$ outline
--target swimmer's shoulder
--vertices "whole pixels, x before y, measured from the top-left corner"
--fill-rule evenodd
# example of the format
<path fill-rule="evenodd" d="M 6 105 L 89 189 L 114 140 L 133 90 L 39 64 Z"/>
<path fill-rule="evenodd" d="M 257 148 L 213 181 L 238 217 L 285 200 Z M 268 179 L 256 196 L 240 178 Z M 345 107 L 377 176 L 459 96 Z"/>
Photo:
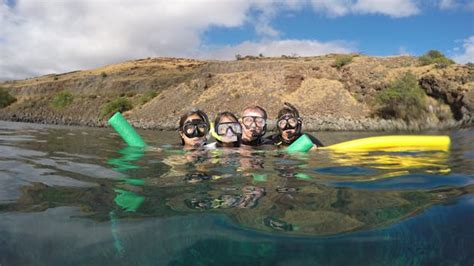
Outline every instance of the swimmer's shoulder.
<path fill-rule="evenodd" d="M 313 143 L 314 144 L 318 147 L 324 147 L 324 145 L 319 139 L 312 135 L 308 133 L 303 133 L 305 134 L 310 138 Z"/>

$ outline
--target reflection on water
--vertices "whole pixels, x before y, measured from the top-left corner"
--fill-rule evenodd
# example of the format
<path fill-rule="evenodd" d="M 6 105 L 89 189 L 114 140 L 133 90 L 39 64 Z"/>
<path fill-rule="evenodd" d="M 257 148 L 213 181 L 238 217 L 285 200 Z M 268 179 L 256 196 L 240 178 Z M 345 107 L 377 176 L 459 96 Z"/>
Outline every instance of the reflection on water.
<path fill-rule="evenodd" d="M 284 264 L 338 264 L 360 262 L 378 264 L 429 264 L 433 261 L 447 263 L 471 263 L 474 240 L 469 222 L 474 217 L 473 148 L 474 135 L 470 129 L 451 132 L 453 146 L 450 152 L 354 152 L 346 153 L 323 151 L 307 154 L 289 154 L 272 148 L 183 151 L 177 146 L 170 145 L 173 133 L 142 131 L 146 139 L 157 140 L 152 144 L 162 147 L 162 151 L 125 147 L 111 130 L 45 126 L 0 122 L 0 264 L 64 264 L 71 255 L 83 264 L 158 264 L 189 265 L 197 261 L 207 264 L 241 263 L 265 265 Z M 326 138 L 335 142 L 360 137 L 341 134 L 330 133 Z M 51 252 L 40 246 L 46 242 L 58 256 L 47 256 Z"/>

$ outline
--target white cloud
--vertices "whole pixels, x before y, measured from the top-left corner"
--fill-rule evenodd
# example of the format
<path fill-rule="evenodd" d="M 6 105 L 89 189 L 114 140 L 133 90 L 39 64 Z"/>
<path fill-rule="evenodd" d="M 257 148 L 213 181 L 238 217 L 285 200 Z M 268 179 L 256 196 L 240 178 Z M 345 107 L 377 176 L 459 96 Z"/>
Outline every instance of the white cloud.
<path fill-rule="evenodd" d="M 464 11 L 474 11 L 474 1 L 470 0 L 439 0 L 438 5 L 438 7 L 442 10 L 449 10 L 460 9 Z"/>
<path fill-rule="evenodd" d="M 409 0 L 386 0 L 382 1 L 378 0 L 358 0 L 352 8 L 353 12 L 364 14 L 382 14 L 387 15 L 393 17 L 405 17 L 417 14 L 420 12 L 418 8 L 413 1 Z"/>
<path fill-rule="evenodd" d="M 200 46 L 200 33 L 211 26 L 236 27 L 245 23 L 246 13 L 251 6 L 251 2 L 229 1 L 142 1 L 96 1 L 92 0 L 80 1 L 60 1 L 50 2 L 33 0 L 31 1 L 18 1 L 14 8 L 10 8 L 4 2 L 0 3 L 0 59 L 0 78 L 8 79 L 48 73 L 95 67 L 132 58 L 139 58 L 151 56 L 187 56 Z"/>
<path fill-rule="evenodd" d="M 350 0 L 312 0 L 312 5 L 314 10 L 318 12 L 325 13 L 329 15 L 334 17 L 346 15 L 349 12 L 352 5 L 352 1 Z"/>
<path fill-rule="evenodd" d="M 344 52 L 353 51 L 352 47 L 346 43 L 336 42 L 320 42 L 316 40 L 284 40 L 284 34 L 272 26 L 271 22 L 282 12 L 296 12 L 311 5 L 316 11 L 335 16 L 350 14 L 381 14 L 395 17 L 406 16 L 417 13 L 416 6 L 410 0 L 385 0 L 385 6 L 376 1 L 364 0 L 301 0 L 230 0 L 226 1 L 212 0 L 179 0 L 175 1 L 161 0 L 154 1 L 144 0 L 119 0 L 115 1 L 101 0 L 50 1 L 22 0 L 9 7 L 4 0 L 0 2 L 0 79 L 15 79 L 51 73 L 58 73 L 81 69 L 86 69 L 137 58 L 163 56 L 196 57 L 200 58 L 212 56 L 229 59 L 237 53 L 246 54 L 262 53 L 266 55 L 296 54 L 303 55 L 314 55 L 329 52 Z M 204 32 L 214 26 L 230 28 L 244 26 L 247 22 L 253 25 L 260 40 L 253 42 L 246 42 L 233 46 L 218 47 L 215 51 L 206 50 L 202 38 Z"/>
<path fill-rule="evenodd" d="M 463 52 L 455 55 L 452 58 L 454 61 L 460 64 L 464 64 L 470 62 L 474 63 L 474 36 L 470 36 L 470 37 L 464 40 L 463 43 Z"/>
<path fill-rule="evenodd" d="M 444 10 L 447 9 L 452 9 L 456 7 L 456 1 L 454 0 L 440 0 L 439 5 L 440 9 Z"/>
<path fill-rule="evenodd" d="M 250 42 L 245 42 L 235 46 L 227 46 L 223 48 L 209 52 L 202 57 L 207 58 L 214 58 L 224 60 L 234 59 L 235 55 L 239 54 L 243 56 L 250 55 L 256 56 L 260 54 L 267 56 L 295 55 L 302 56 L 313 56 L 331 53 L 349 53 L 355 51 L 353 44 L 342 41 L 326 42 L 321 42 L 313 40 L 280 40 L 276 41 Z"/>
<path fill-rule="evenodd" d="M 383 1 L 377 0 L 313 0 L 311 2 L 314 10 L 318 12 L 325 13 L 333 17 L 346 15 L 351 13 L 358 14 L 380 14 L 398 18 L 399 17 L 405 17 L 417 14 L 421 11 L 419 9 L 413 0 L 385 0 Z"/>

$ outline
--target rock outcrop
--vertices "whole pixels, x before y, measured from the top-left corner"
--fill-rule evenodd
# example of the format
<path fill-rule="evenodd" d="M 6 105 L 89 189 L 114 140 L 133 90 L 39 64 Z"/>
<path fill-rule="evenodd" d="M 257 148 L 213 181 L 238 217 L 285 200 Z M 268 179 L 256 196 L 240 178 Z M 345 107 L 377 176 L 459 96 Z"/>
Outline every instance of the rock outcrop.
<path fill-rule="evenodd" d="M 98 126 L 106 125 L 106 118 L 101 118 L 101 107 L 119 97 L 128 98 L 135 107 L 124 114 L 137 127 L 167 129 L 176 128 L 179 116 L 192 107 L 203 109 L 212 119 L 217 112 L 227 110 L 238 114 L 247 105 L 260 105 L 268 110 L 270 119 L 274 118 L 284 102 L 290 102 L 298 107 L 303 116 L 305 128 L 311 130 L 412 130 L 437 129 L 473 125 L 474 95 L 474 69 L 463 65 L 452 65 L 445 68 L 438 68 L 434 65 L 420 66 L 416 57 L 403 56 L 391 57 L 374 57 L 354 55 L 351 62 L 339 68 L 333 67 L 337 54 L 315 57 L 287 57 L 277 58 L 255 57 L 234 61 L 205 61 L 171 58 L 141 59 L 103 67 L 98 69 L 48 75 L 24 80 L 8 81 L 0 85 L 18 100 L 9 106 L 0 110 L 0 119 L 44 123 Z M 426 109 L 420 120 L 387 120 L 377 117 L 375 97 L 379 91 L 386 89 L 397 77 L 406 72 L 411 72 L 417 76 L 420 86 L 427 93 Z M 51 99 L 61 91 L 71 92 L 74 99 L 72 103 L 60 109 L 51 107 Z M 143 96 L 151 91 L 155 97 L 144 103 Z"/>

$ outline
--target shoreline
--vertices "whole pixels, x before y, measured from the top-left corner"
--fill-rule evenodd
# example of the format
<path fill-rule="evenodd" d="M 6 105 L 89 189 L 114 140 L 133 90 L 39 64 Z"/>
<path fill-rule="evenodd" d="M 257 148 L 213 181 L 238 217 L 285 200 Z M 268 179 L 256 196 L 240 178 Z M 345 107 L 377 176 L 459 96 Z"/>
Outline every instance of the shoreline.
<path fill-rule="evenodd" d="M 303 121 L 303 130 L 308 131 L 324 131 L 333 132 L 344 131 L 363 132 L 367 131 L 378 132 L 397 132 L 404 131 L 417 132 L 429 130 L 448 130 L 466 128 L 471 128 L 473 125 L 473 121 L 459 121 L 451 120 L 440 123 L 434 123 L 425 120 L 411 121 L 378 119 L 370 118 L 363 118 L 359 119 L 351 118 L 324 117 L 322 118 L 302 117 Z M 23 117 L 14 116 L 12 117 L 0 117 L 0 121 L 11 122 L 16 122 L 49 125 L 72 126 L 76 126 L 94 128 L 100 128 L 109 127 L 106 121 L 100 120 L 78 120 L 63 118 Z M 178 129 L 177 121 L 168 121 L 165 123 L 161 123 L 150 121 L 131 119 L 124 115 L 134 128 L 146 130 L 171 131 Z M 271 131 L 275 129 L 275 120 L 268 119 L 268 130 Z"/>

